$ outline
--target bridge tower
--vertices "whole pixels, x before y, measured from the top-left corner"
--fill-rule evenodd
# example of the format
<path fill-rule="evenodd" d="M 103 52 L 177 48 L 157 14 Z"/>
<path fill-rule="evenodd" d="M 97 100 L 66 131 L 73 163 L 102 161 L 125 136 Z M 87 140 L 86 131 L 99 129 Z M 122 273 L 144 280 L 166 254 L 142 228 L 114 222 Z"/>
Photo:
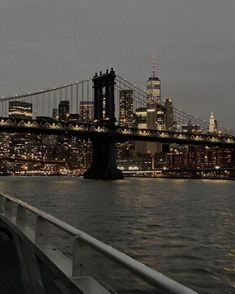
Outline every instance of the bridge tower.
<path fill-rule="evenodd" d="M 99 75 L 95 74 L 93 78 L 94 98 L 94 122 L 97 127 L 104 127 L 109 129 L 115 131 L 115 113 L 114 92 L 114 88 L 116 75 L 113 67 L 109 73 L 108 69 L 104 75 L 101 71 Z M 116 159 L 116 155 L 115 140 L 108 138 L 102 138 L 104 139 L 96 138 L 92 139 L 93 151 L 93 155 L 91 167 L 87 171 L 84 175 L 84 179 L 96 179 L 111 180 L 122 179 L 124 178 L 122 172 L 117 168 Z"/>

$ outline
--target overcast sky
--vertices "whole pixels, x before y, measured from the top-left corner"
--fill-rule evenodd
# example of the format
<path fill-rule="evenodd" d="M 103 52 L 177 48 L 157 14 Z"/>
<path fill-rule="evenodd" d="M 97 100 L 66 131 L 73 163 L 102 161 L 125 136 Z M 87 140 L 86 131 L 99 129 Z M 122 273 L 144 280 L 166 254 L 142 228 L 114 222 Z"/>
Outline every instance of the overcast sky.
<path fill-rule="evenodd" d="M 172 96 L 176 106 L 183 109 L 204 119 L 208 119 L 209 113 L 213 110 L 219 123 L 226 127 L 234 128 L 235 92 L 235 0 L 79 0 L 0 0 L 0 97 L 18 93 L 31 91 L 62 84 L 85 78 L 92 75 L 96 71 L 113 66 L 118 73 L 143 88 L 151 72 L 152 52 L 155 51 L 158 61 L 158 75 L 162 82 L 162 97 Z"/>

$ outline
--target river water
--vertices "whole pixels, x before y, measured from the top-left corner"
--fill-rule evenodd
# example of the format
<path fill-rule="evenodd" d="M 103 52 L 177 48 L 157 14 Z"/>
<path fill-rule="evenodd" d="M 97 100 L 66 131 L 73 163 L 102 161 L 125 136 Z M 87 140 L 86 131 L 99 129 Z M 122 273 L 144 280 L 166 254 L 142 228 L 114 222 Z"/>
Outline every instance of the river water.
<path fill-rule="evenodd" d="M 0 177 L 0 190 L 16 196 L 96 237 L 153 268 L 201 293 L 209 294 L 235 293 L 235 182 L 219 180 L 192 180 L 137 178 L 128 178 L 122 181 L 112 181 L 108 182 L 100 181 L 84 180 L 80 178 L 58 177 Z M 114 287 L 118 293 L 155 293 L 137 281 L 99 256 L 93 253 L 89 266 L 89 270 Z M 57 235 L 54 240 L 68 255 L 70 249 L 65 237 Z"/>

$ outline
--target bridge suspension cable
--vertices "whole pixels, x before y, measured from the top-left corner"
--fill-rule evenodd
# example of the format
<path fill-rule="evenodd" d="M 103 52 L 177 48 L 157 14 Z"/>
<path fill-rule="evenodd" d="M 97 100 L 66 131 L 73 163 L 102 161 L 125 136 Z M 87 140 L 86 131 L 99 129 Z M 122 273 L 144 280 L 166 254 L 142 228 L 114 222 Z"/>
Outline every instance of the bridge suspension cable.
<path fill-rule="evenodd" d="M 199 126 L 203 132 L 207 132 L 209 123 L 208 121 L 200 119 L 200 118 L 184 111 L 174 106 L 173 109 L 174 121 L 181 126 L 190 124 L 192 125 Z M 116 81 L 116 88 L 117 90 L 128 89 L 133 91 L 133 98 L 135 99 L 135 103 L 141 107 L 146 107 L 146 104 L 148 97 L 147 93 L 126 79 L 124 78 L 119 75 L 117 75 Z M 224 133 L 228 133 L 226 132 L 229 131 L 224 128 L 221 127 L 218 129 Z M 160 102 L 157 102 L 159 106 L 164 107 L 164 103 Z"/>
<path fill-rule="evenodd" d="M 58 116 L 58 106 L 61 101 L 68 101 L 67 104 L 68 113 L 78 114 L 80 105 L 82 101 L 90 101 L 93 99 L 89 96 L 91 95 L 92 80 L 93 79 L 89 78 L 84 80 L 78 81 L 60 86 L 45 89 L 38 91 L 12 96 L 2 97 L 0 99 L 0 116 L 7 117 L 11 113 L 13 113 L 21 108 L 22 114 L 27 115 L 30 119 L 30 111 L 31 113 L 31 117 L 42 116 L 52 117 L 53 110 L 56 110 Z M 13 101 L 25 102 L 27 104 L 22 104 L 17 105 L 17 103 L 13 106 Z"/>
<path fill-rule="evenodd" d="M 74 82 L 67 84 L 62 85 L 64 86 L 59 86 L 46 89 L 45 90 L 43 89 L 39 91 L 34 92 L 30 92 L 23 94 L 17 94 L 13 96 L 3 96 L 0 98 L 0 102 L 8 101 L 10 100 L 14 100 L 22 98 L 33 97 L 31 96 L 41 95 L 46 93 L 55 92 L 59 90 L 67 89 L 67 88 L 85 83 L 91 80 L 91 78 L 90 78 L 83 80 Z"/>
<path fill-rule="evenodd" d="M 0 97 L 0 116 L 7 117 L 9 112 L 9 102 L 14 101 L 18 101 L 27 102 L 32 104 L 32 109 L 33 117 L 40 116 L 51 116 L 53 109 L 57 109 L 60 102 L 64 100 L 70 101 L 69 102 L 70 113 L 74 113 L 79 114 L 81 111 L 81 105 L 83 105 L 84 110 L 86 113 L 82 113 L 80 120 L 85 119 L 87 120 L 88 114 L 90 117 L 93 113 L 87 113 L 92 109 L 92 103 L 93 99 L 92 94 L 92 79 L 90 76 L 89 78 L 55 87 L 39 90 L 41 91 L 30 92 L 23 94 L 12 96 Z M 146 92 L 129 81 L 119 75 L 116 75 L 116 80 L 115 89 L 118 94 L 115 101 L 116 107 L 116 116 L 119 117 L 120 103 L 120 90 L 132 90 L 133 102 L 133 111 L 140 107 L 146 107 L 148 96 Z M 205 120 L 203 120 L 174 106 L 173 109 L 174 122 L 178 125 L 192 125 L 199 126 L 203 132 L 207 132 L 209 123 Z M 165 108 L 164 102 L 157 102 L 160 107 Z M 220 128 L 221 132 L 227 133 L 227 130 Z"/>

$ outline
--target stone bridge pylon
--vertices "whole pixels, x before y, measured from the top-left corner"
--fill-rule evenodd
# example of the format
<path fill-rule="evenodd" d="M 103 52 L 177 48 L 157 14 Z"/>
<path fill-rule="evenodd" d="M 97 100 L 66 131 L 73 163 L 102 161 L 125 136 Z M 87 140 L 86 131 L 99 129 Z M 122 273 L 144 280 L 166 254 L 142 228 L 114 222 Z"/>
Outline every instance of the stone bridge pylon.
<path fill-rule="evenodd" d="M 94 90 L 94 123 L 98 126 L 107 128 L 111 130 L 115 128 L 115 113 L 114 92 L 115 80 L 116 76 L 115 72 L 112 68 L 110 72 L 107 70 L 105 74 L 100 73 L 100 75 L 95 74 L 93 78 Z M 92 139 L 93 151 L 93 155 L 91 167 L 87 171 L 84 175 L 84 179 L 97 179 L 110 180 L 123 179 L 124 177 L 121 171 L 117 168 L 116 159 L 116 154 L 115 141 L 110 138 L 103 138 L 103 140 L 99 138 Z"/>

